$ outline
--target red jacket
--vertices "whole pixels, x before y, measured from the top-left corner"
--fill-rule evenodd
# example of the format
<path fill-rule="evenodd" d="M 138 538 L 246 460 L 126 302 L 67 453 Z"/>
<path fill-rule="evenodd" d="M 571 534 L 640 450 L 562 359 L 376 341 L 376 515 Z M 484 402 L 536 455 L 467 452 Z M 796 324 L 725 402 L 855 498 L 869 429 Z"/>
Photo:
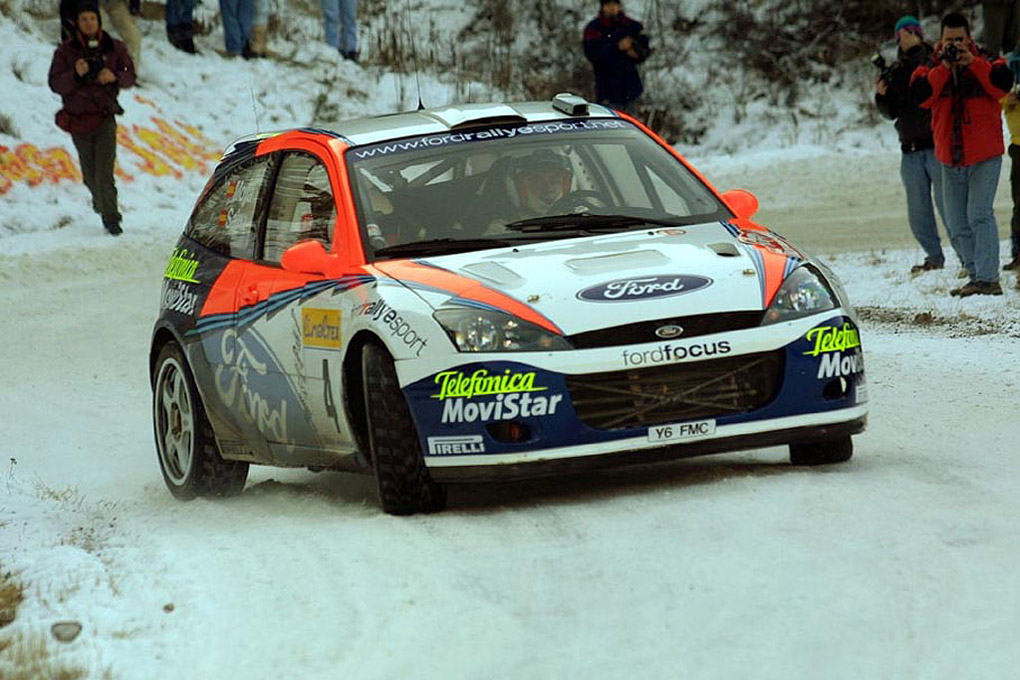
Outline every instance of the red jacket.
<path fill-rule="evenodd" d="M 76 32 L 74 36 L 61 44 L 54 54 L 49 73 L 49 88 L 62 97 L 63 109 L 81 128 L 74 131 L 85 132 L 89 127 L 94 128 L 104 119 L 123 112 L 117 101 L 118 90 L 135 85 L 134 66 L 123 43 L 102 32 L 98 35 L 98 44 L 90 48 L 80 33 Z M 100 85 L 93 70 L 84 77 L 77 75 L 74 65 L 79 58 L 91 61 L 97 66 L 109 69 L 116 77 L 116 82 Z"/>
<path fill-rule="evenodd" d="M 939 61 L 936 65 L 922 65 L 914 71 L 911 81 L 911 91 L 920 106 L 932 110 L 932 124 L 936 158 L 945 165 L 970 166 L 1003 154 L 1005 150 L 1003 141 L 1000 99 L 1006 95 L 1012 81 L 1012 76 L 1002 59 L 991 62 L 974 50 L 975 58 L 969 66 L 958 71 L 954 80 L 951 70 Z M 937 49 L 935 58 L 941 53 Z"/>

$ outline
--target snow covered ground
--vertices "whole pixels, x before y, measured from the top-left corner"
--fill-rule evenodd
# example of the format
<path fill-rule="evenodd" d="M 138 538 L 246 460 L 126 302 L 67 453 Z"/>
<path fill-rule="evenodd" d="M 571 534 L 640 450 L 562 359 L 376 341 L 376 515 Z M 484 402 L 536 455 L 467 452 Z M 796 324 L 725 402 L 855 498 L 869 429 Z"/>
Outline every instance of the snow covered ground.
<path fill-rule="evenodd" d="M 193 60 L 173 52 L 150 21 L 142 88 L 121 94 L 129 140 L 140 152 L 120 148 L 125 235 L 115 240 L 103 233 L 81 184 L 68 180 L 11 181 L 0 202 L 0 521 L 0 575 L 22 584 L 24 597 L 14 623 L 0 629 L 0 678 L 183 678 L 661 678 L 1008 679 L 1020 665 L 1020 582 L 1014 572 L 1020 553 L 1016 403 L 1020 388 L 1020 294 L 1009 274 L 1003 298 L 952 299 L 953 268 L 913 278 L 906 272 L 921 256 L 905 232 L 891 125 L 872 131 L 873 147 L 768 149 L 727 157 L 712 148 L 687 150 L 719 187 L 745 186 L 762 198 L 762 219 L 830 261 L 863 313 L 872 418 L 851 462 L 828 470 L 793 469 L 779 448 L 541 482 L 453 487 L 446 513 L 397 519 L 379 512 L 371 479 L 348 475 L 254 468 L 244 494 L 229 501 L 178 503 L 163 489 L 152 442 L 146 360 L 163 267 L 210 164 L 193 146 L 220 146 L 251 129 L 256 112 L 263 130 L 313 121 L 324 91 L 342 117 L 408 107 L 403 80 L 341 62 L 316 44 L 303 47 L 310 69 L 272 62 L 225 61 L 210 51 Z M 19 106 L 0 105 L 8 123 L 0 147 L 73 148 L 51 122 L 57 103 L 44 84 L 52 47 L 0 15 L 0 88 Z M 70 644 L 54 641 L 49 629 L 59 621 L 79 621 L 83 631 Z M 442 103 L 446 85 L 427 80 L 428 99 Z"/>

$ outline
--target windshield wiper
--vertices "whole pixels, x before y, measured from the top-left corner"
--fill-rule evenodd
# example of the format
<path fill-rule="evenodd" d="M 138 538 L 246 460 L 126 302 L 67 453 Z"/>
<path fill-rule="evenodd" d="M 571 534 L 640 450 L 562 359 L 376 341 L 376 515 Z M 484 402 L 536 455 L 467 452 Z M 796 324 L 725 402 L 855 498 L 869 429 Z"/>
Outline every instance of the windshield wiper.
<path fill-rule="evenodd" d="M 567 214 L 530 218 L 514 221 L 505 225 L 506 229 L 525 232 L 544 231 L 577 230 L 583 231 L 596 230 L 603 230 L 642 225 L 674 226 L 694 224 L 702 220 L 693 221 L 689 219 L 667 219 L 631 216 L 631 215 L 614 215 L 583 213 L 571 213 Z"/>
<path fill-rule="evenodd" d="M 506 247 L 514 245 L 514 241 L 497 239 L 468 239 L 438 238 L 387 246 L 374 251 L 374 255 L 395 257 L 400 256 L 466 252 L 484 249 Z"/>

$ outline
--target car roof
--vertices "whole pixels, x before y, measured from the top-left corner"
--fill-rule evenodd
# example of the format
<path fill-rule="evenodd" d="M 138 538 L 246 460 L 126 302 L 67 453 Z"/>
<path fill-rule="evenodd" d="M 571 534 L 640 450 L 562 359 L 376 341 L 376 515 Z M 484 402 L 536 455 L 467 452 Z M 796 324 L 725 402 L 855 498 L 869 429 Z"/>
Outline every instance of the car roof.
<path fill-rule="evenodd" d="M 523 124 L 582 118 L 602 119 L 619 117 L 609 108 L 589 103 L 582 98 L 568 93 L 562 93 L 547 101 L 508 103 L 480 103 L 452 105 L 444 107 L 358 118 L 334 123 L 320 123 L 312 127 L 298 128 L 303 132 L 327 135 L 343 139 L 349 146 L 359 146 L 414 136 L 434 134 L 500 124 Z M 224 159 L 239 147 L 255 141 L 260 141 L 291 130 L 282 130 L 245 136 L 234 141 L 223 153 Z"/>

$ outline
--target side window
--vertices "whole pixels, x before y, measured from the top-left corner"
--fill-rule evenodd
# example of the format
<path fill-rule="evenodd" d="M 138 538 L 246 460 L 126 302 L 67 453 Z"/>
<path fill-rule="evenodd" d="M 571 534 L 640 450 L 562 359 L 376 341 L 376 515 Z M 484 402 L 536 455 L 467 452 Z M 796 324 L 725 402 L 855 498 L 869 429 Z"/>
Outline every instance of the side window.
<path fill-rule="evenodd" d="M 186 231 L 188 235 L 204 245 L 222 254 L 237 258 L 252 258 L 255 231 L 257 227 L 257 213 L 260 197 L 266 189 L 270 176 L 268 159 L 259 158 L 233 170 L 208 193 L 194 212 Z"/>
<path fill-rule="evenodd" d="M 330 247 L 332 229 L 336 215 L 336 208 L 326 168 L 319 160 L 308 154 L 294 152 L 285 156 L 280 167 L 269 208 L 265 236 L 263 258 L 266 262 L 279 263 L 283 252 L 292 245 L 303 240 L 315 239 Z"/>

